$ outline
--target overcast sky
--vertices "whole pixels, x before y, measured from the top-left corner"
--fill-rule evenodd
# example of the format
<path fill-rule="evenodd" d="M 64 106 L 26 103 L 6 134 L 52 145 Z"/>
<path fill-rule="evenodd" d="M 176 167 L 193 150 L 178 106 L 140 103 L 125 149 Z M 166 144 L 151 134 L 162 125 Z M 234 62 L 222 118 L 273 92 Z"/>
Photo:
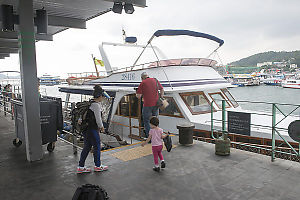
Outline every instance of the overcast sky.
<path fill-rule="evenodd" d="M 215 59 L 224 64 L 258 53 L 268 51 L 286 51 L 299 50 L 300 40 L 299 10 L 300 6 L 300 0 L 186 0 L 147 0 L 147 8 L 137 8 L 133 15 L 124 14 L 119 15 L 112 12 L 105 14 L 87 22 L 87 29 L 83 30 L 71 29 L 65 31 L 54 36 L 54 41 L 50 42 L 43 41 L 36 43 L 38 71 L 39 76 L 46 73 L 66 77 L 67 73 L 93 71 L 94 67 L 91 57 L 93 53 L 97 58 L 101 58 L 98 47 L 101 42 L 122 42 L 122 28 L 124 28 L 128 36 L 137 36 L 139 44 L 144 44 L 157 29 L 186 29 L 210 34 L 225 40 L 224 44 L 219 51 L 220 59 Z M 159 47 L 169 58 L 184 57 L 206 57 L 219 45 L 215 42 L 203 39 L 181 36 L 173 37 L 157 38 L 153 44 Z M 140 51 L 132 52 L 117 48 L 107 48 L 109 58 L 115 67 L 125 67 L 132 64 Z M 18 55 L 11 55 L 11 57 L 0 61 L 0 70 L 19 70 L 19 62 Z"/>

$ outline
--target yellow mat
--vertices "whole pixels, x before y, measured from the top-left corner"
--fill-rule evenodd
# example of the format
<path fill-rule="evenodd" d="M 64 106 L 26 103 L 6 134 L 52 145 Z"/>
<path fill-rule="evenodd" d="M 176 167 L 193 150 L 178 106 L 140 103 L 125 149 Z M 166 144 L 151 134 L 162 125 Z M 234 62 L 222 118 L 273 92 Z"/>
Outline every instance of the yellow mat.
<path fill-rule="evenodd" d="M 145 147 L 140 146 L 130 149 L 125 150 L 111 154 L 113 156 L 123 161 L 127 161 L 136 159 L 152 154 L 152 148 L 151 144 L 148 144 L 144 146 Z M 166 150 L 165 146 L 163 146 L 163 151 Z M 172 148 L 175 148 L 176 146 L 177 145 L 173 145 Z"/>

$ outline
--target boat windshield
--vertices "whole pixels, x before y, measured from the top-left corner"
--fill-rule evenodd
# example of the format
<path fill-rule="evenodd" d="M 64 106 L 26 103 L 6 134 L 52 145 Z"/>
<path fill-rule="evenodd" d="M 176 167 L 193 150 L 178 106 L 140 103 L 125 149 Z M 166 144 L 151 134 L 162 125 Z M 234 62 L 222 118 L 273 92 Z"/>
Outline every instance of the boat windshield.
<path fill-rule="evenodd" d="M 211 59 L 203 58 L 183 58 L 179 59 L 173 59 L 163 60 L 147 63 L 138 65 L 131 67 L 121 68 L 113 71 L 113 73 L 119 72 L 136 70 L 150 68 L 157 67 L 176 66 L 205 66 L 214 67 L 217 63 L 217 61 Z"/>
<path fill-rule="evenodd" d="M 215 93 L 209 93 L 210 96 L 214 102 L 218 107 L 220 109 L 222 109 L 222 100 L 226 100 L 225 103 L 226 108 L 230 107 L 229 103 L 228 102 L 225 98 L 221 93 L 222 92 L 217 92 Z"/>
<path fill-rule="evenodd" d="M 149 66 L 150 67 L 169 66 L 196 66 L 212 66 L 216 65 L 217 62 L 213 60 L 204 58 L 184 58 L 180 59 L 174 59 L 164 60 L 153 62 L 150 63 Z"/>
<path fill-rule="evenodd" d="M 221 89 L 221 90 L 227 98 L 231 103 L 232 104 L 234 108 L 238 107 L 239 105 L 231 94 L 227 89 Z"/>

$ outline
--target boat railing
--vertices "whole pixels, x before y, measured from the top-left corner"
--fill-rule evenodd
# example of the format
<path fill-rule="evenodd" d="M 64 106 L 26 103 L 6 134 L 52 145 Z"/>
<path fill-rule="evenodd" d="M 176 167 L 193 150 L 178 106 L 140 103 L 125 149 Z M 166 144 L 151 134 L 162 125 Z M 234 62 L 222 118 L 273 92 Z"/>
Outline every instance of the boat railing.
<path fill-rule="evenodd" d="M 171 59 L 163 60 L 152 62 L 145 63 L 133 66 L 126 67 L 122 68 L 120 68 L 110 71 L 111 73 L 115 73 L 133 71 L 138 70 L 151 68 L 158 67 L 177 66 L 208 66 L 213 67 L 215 66 L 217 62 L 215 60 L 204 58 L 181 58 L 179 59 Z"/>
<path fill-rule="evenodd" d="M 114 69 L 111 71 L 105 72 L 109 74 L 127 72 L 146 69 L 157 67 L 178 66 L 208 66 L 213 67 L 218 63 L 214 60 L 205 58 L 183 58 L 179 59 L 173 59 L 163 60 L 152 62 L 145 63 L 133 66 L 126 67 Z M 96 72 L 85 72 L 81 73 L 68 73 L 68 78 L 65 80 L 67 81 L 69 85 L 80 85 L 87 81 L 107 77 L 105 76 L 98 76 Z"/>
<path fill-rule="evenodd" d="M 84 83 L 86 81 L 97 79 L 102 77 L 101 76 L 97 76 L 99 75 L 95 72 L 83 72 L 81 73 L 68 73 L 68 78 L 66 80 L 69 85 L 80 85 Z"/>
<path fill-rule="evenodd" d="M 234 118 L 230 119 L 228 113 L 229 111 L 226 107 L 226 100 L 222 99 L 218 100 L 222 102 L 222 109 L 220 109 L 222 115 L 220 119 L 215 118 L 213 110 L 211 110 L 211 129 L 209 137 L 195 137 L 195 139 L 214 143 L 215 140 L 220 138 L 223 139 L 230 138 L 231 142 L 231 147 L 244 150 L 271 156 L 272 163 L 277 158 L 287 159 L 293 161 L 300 162 L 300 140 L 294 138 L 296 136 L 290 137 L 297 142 L 288 141 L 286 136 L 292 134 L 287 126 L 278 125 L 291 116 L 294 121 L 289 124 L 289 126 L 296 121 L 295 119 L 300 119 L 300 114 L 297 114 L 296 111 L 300 113 L 300 105 L 280 103 L 261 102 L 245 101 L 235 101 L 240 104 L 255 104 L 253 105 L 263 104 L 270 107 L 269 112 L 260 112 L 254 111 L 248 112 L 236 112 Z M 271 138 L 266 138 L 250 136 L 250 130 L 255 129 L 262 129 L 271 131 Z M 271 125 L 266 122 L 262 124 L 254 124 L 251 120 L 251 115 L 266 116 L 271 120 Z M 232 132 L 233 129 L 229 129 L 229 126 L 240 126 L 236 129 L 241 129 L 246 134 Z M 213 109 L 214 102 L 211 102 L 211 108 Z M 278 120 L 278 113 L 281 116 Z M 249 131 L 249 135 L 245 132 Z M 246 114 L 248 118 L 244 116 Z"/>
<path fill-rule="evenodd" d="M 3 89 L 0 90 L 0 111 L 2 111 L 6 117 L 6 115 L 10 115 L 13 120 L 14 118 L 14 111 L 13 106 L 11 101 L 15 99 L 20 99 L 21 97 L 21 90 L 20 86 L 16 85 L 14 85 L 11 87 L 11 91 L 7 91 Z"/>

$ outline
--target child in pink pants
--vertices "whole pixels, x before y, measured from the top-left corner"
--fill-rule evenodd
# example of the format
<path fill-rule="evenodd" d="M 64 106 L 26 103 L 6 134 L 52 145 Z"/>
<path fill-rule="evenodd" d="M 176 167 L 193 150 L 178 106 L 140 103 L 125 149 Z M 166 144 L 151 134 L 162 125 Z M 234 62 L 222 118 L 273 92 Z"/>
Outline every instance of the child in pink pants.
<path fill-rule="evenodd" d="M 153 170 L 159 172 L 160 170 L 158 159 L 158 156 L 161 162 L 161 168 L 165 168 L 166 164 L 165 165 L 164 159 L 162 154 L 163 144 L 163 138 L 167 137 L 167 134 L 164 134 L 162 129 L 158 127 L 159 123 L 159 121 L 157 117 L 152 117 L 150 120 L 150 127 L 149 136 L 146 141 L 141 144 L 143 146 L 149 142 L 151 139 L 153 158 L 154 156 L 154 161 L 155 167 L 154 165 Z"/>

